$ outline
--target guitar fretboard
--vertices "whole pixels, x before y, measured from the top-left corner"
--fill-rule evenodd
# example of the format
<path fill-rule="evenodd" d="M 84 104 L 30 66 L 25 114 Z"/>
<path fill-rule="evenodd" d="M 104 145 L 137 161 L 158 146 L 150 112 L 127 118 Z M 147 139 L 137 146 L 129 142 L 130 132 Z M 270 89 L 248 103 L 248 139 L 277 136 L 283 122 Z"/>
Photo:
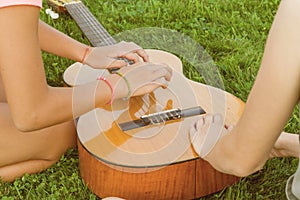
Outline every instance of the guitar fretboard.
<path fill-rule="evenodd" d="M 82 30 L 92 45 L 93 46 L 104 46 L 109 45 L 116 44 L 116 42 L 100 23 L 90 12 L 83 4 L 83 3 L 79 1 L 80 2 L 75 2 L 66 4 L 65 7 L 69 13 L 71 15 L 78 25 Z"/>

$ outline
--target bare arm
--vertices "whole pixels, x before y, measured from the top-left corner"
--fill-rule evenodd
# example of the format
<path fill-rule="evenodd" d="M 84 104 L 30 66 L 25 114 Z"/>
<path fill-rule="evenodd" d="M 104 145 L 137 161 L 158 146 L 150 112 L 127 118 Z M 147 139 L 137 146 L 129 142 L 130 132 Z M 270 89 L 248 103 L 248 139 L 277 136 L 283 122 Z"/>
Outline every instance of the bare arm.
<path fill-rule="evenodd" d="M 143 59 L 145 62 L 149 62 L 148 56 L 144 50 L 140 47 L 134 43 L 130 42 L 121 42 L 116 44 L 103 47 L 98 47 L 88 48 L 88 52 L 85 52 L 88 46 L 77 41 L 61 32 L 50 26 L 40 20 L 38 28 L 39 36 L 39 40 L 41 49 L 50 53 L 76 61 L 83 62 L 83 55 L 86 54 L 85 58 L 84 63 L 89 65 L 94 68 L 100 68 L 115 67 L 119 68 L 128 64 L 126 62 L 114 59 L 114 55 L 127 58 L 135 63 L 139 63 L 139 57 Z"/>
<path fill-rule="evenodd" d="M 49 52 L 75 60 L 80 60 L 86 46 L 51 28 L 39 21 L 39 8 L 32 6 L 13 6 L 0 9 L 0 71 L 10 110 L 13 120 L 17 128 L 23 131 L 30 131 L 43 128 L 70 120 L 93 109 L 93 108 L 102 106 L 110 100 L 112 92 L 109 86 L 103 81 L 96 81 L 73 88 L 54 88 L 47 85 L 41 53 L 41 48 Z M 171 68 L 157 64 L 141 63 L 120 69 L 130 82 L 132 91 L 136 88 L 142 88 L 134 95 L 140 95 L 144 92 L 149 92 L 160 86 L 166 86 L 171 77 Z M 117 75 L 110 75 L 107 78 L 115 90 L 115 98 L 127 97 L 127 87 L 125 81 Z M 126 73 L 133 69 L 134 73 Z M 136 51 L 139 52 L 143 55 L 143 51 Z"/>
<path fill-rule="evenodd" d="M 300 1 L 286 0 L 282 1 L 269 34 L 261 66 L 257 78 L 251 91 L 243 114 L 238 124 L 231 132 L 220 139 L 214 148 L 205 159 L 209 161 L 215 168 L 226 173 L 235 174 L 239 176 L 246 176 L 261 168 L 267 159 L 274 144 L 287 122 L 295 106 L 299 100 L 300 90 L 300 30 L 299 26 L 300 22 Z"/>
<path fill-rule="evenodd" d="M 52 53 L 62 57 L 68 58 L 75 61 L 81 61 L 84 54 L 85 49 L 88 46 L 77 41 L 57 30 L 40 20 L 39 23 L 38 29 L 39 35 L 39 40 L 41 49 L 50 53 Z"/>
<path fill-rule="evenodd" d="M 95 104 L 94 99 L 95 88 L 97 88 L 97 83 L 96 81 L 88 85 L 77 87 L 78 91 L 92 91 L 88 88 L 94 89 L 90 95 L 92 95 L 90 99 L 83 97 L 79 106 L 78 112 L 73 117 L 72 107 L 73 89 L 69 88 L 52 88 L 47 85 L 43 65 L 40 48 L 38 33 L 39 8 L 30 6 L 12 6 L 14 7 L 1 8 L 0 13 L 0 68 L 8 103 L 15 123 L 18 128 L 25 131 L 38 129 L 69 120 L 79 115 L 92 109 Z M 101 91 L 101 95 L 97 95 L 97 104 L 105 104 L 110 98 L 110 89 L 101 82 L 98 86 L 103 88 Z M 47 44 L 42 41 L 42 46 Z"/>

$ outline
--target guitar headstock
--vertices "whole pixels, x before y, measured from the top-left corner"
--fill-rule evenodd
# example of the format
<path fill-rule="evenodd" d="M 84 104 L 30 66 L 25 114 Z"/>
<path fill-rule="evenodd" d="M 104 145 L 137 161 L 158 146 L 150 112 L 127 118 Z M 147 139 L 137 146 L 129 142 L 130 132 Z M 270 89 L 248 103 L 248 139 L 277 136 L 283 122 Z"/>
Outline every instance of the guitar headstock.
<path fill-rule="evenodd" d="M 46 1 L 49 6 L 50 7 L 55 10 L 59 12 L 66 12 L 65 6 L 66 4 L 75 3 L 82 2 L 79 0 L 48 0 Z"/>

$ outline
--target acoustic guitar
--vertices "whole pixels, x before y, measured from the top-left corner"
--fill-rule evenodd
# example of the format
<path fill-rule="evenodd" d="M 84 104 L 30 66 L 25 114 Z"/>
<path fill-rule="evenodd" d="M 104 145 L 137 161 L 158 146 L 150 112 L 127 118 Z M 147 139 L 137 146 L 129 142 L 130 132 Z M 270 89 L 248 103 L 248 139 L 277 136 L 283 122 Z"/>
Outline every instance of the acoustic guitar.
<path fill-rule="evenodd" d="M 81 116 L 77 124 L 80 173 L 83 179 L 90 189 L 98 196 L 102 198 L 111 196 L 115 196 L 129 200 L 138 199 L 156 200 L 161 199 L 193 199 L 205 196 L 221 190 L 237 182 L 240 178 L 218 172 L 208 163 L 197 156 L 191 144 L 188 132 L 191 123 L 195 122 L 204 113 L 219 113 L 223 115 L 226 124 L 236 124 L 244 108 L 244 103 L 239 99 L 229 93 L 217 88 L 187 79 L 183 74 L 182 63 L 180 59 L 171 53 L 161 50 L 147 49 L 151 62 L 165 63 L 173 68 L 173 77 L 167 89 L 160 88 L 149 94 L 138 97 L 133 97 L 128 100 L 120 99 L 105 107 L 95 109 Z M 103 27 L 99 22 L 80 1 L 49 0 L 48 3 L 60 10 L 65 9 L 74 19 L 90 41 L 93 46 L 115 44 L 116 42 Z M 110 74 L 105 70 L 97 70 L 80 63 L 75 63 L 64 71 L 64 81 L 70 86 L 74 86 L 94 81 L 100 75 Z"/>

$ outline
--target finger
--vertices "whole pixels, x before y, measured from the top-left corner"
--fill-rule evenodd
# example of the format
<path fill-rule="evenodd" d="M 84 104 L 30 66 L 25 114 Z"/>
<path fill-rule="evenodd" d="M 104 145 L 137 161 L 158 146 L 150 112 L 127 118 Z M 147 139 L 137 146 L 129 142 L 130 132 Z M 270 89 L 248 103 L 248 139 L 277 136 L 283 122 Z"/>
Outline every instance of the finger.
<path fill-rule="evenodd" d="M 126 61 L 122 60 L 112 59 L 112 60 L 111 64 L 107 67 L 108 69 L 113 68 L 121 68 L 128 65 L 128 63 Z"/>
<path fill-rule="evenodd" d="M 203 126 L 205 122 L 204 123 L 204 118 L 202 115 L 198 121 L 197 120 L 196 127 L 197 131 L 198 130 Z"/>
<path fill-rule="evenodd" d="M 166 70 L 172 75 L 173 71 L 173 69 L 169 66 L 167 65 L 169 64 L 163 63 L 151 63 L 157 66 L 156 67 L 160 69 L 163 68 Z"/>
<path fill-rule="evenodd" d="M 193 141 L 196 136 L 197 131 L 196 126 L 197 128 L 197 124 L 199 120 L 197 120 L 197 121 L 191 124 L 190 127 L 189 132 L 190 140 Z"/>
<path fill-rule="evenodd" d="M 133 96 L 136 96 L 144 94 L 150 93 L 159 88 L 160 87 L 166 88 L 168 86 L 168 82 L 163 78 L 161 78 L 155 81 L 144 83 L 143 85 L 139 85 L 139 86 L 132 89 Z"/>
<path fill-rule="evenodd" d="M 145 94 L 151 93 L 151 92 L 159 87 L 160 87 L 160 86 L 156 84 L 152 84 L 148 83 L 149 84 L 144 84 L 144 85 L 133 89 L 132 92 L 132 96 L 139 96 Z"/>
<path fill-rule="evenodd" d="M 198 155 L 200 155 L 202 147 L 205 141 L 206 136 L 205 135 L 205 131 L 204 133 L 202 129 L 197 129 L 197 126 L 200 124 L 198 123 L 203 124 L 203 119 L 200 119 L 195 122 L 191 124 L 189 132 L 189 137 L 192 145 L 195 151 Z"/>
<path fill-rule="evenodd" d="M 169 81 L 171 80 L 172 74 L 168 68 L 169 67 L 164 67 L 160 68 L 156 70 L 154 71 L 156 72 L 154 72 L 157 77 L 162 78 L 160 77 L 165 77 L 166 80 Z"/>
<path fill-rule="evenodd" d="M 134 53 L 129 53 L 120 57 L 123 58 L 124 58 L 131 61 L 135 63 L 139 62 L 139 60 L 138 56 Z"/>
<path fill-rule="evenodd" d="M 190 127 L 190 131 L 197 131 L 197 127 L 198 121 L 201 121 L 199 120 L 195 121 L 197 122 L 191 123 Z"/>
<path fill-rule="evenodd" d="M 128 53 L 133 52 L 137 52 L 137 51 L 142 49 L 141 47 L 136 44 L 132 42 L 127 42 L 123 41 L 121 42 L 116 45 L 118 49 L 117 50 L 118 56 L 121 56 Z"/>
<path fill-rule="evenodd" d="M 213 119 L 214 119 L 213 115 L 209 114 L 208 114 L 202 119 L 204 120 L 204 124 L 212 124 L 213 123 Z"/>
<path fill-rule="evenodd" d="M 149 56 L 143 48 L 132 42 L 125 42 L 123 41 L 118 44 L 118 50 L 117 52 L 118 56 L 122 57 L 126 54 L 131 53 L 135 53 L 142 58 L 144 62 L 149 62 Z"/>
<path fill-rule="evenodd" d="M 140 49 L 135 52 L 136 53 L 142 58 L 144 62 L 149 62 L 149 56 L 144 49 Z"/>
<path fill-rule="evenodd" d="M 149 93 L 159 88 L 159 87 L 166 88 L 168 87 L 168 80 L 167 82 L 164 78 L 160 78 L 156 80 L 151 82 L 146 83 L 138 88 L 136 89 L 139 89 L 143 87 L 143 89 L 145 93 Z"/>

